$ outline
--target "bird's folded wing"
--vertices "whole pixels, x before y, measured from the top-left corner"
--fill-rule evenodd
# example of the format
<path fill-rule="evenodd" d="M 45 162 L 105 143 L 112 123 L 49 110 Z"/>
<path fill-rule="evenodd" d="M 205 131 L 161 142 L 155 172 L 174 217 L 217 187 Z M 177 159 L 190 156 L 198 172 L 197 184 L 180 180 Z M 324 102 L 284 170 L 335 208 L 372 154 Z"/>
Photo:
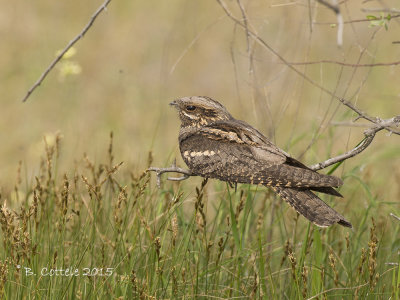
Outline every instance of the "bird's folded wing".
<path fill-rule="evenodd" d="M 188 134 L 181 141 L 181 149 L 183 158 L 193 172 L 202 176 L 233 182 L 243 183 L 262 184 L 268 186 L 279 186 L 305 188 L 310 187 L 339 187 L 343 182 L 337 177 L 320 174 L 305 167 L 291 165 L 286 163 L 288 158 L 280 149 L 271 143 L 260 133 L 255 134 L 247 128 L 225 122 L 219 122 L 209 126 L 198 129 Z"/>
<path fill-rule="evenodd" d="M 197 131 L 181 140 L 181 148 L 182 156 L 189 168 L 194 174 L 211 178 L 215 178 L 226 181 L 241 183 L 262 184 L 267 186 L 304 187 L 323 187 L 338 186 L 341 184 L 341 180 L 335 177 L 316 173 L 310 170 L 291 166 L 284 163 L 282 157 L 274 153 L 267 152 L 266 150 L 255 149 L 247 144 L 234 142 L 222 142 L 207 134 Z M 260 154 L 261 151 L 266 151 L 266 154 Z"/>
<path fill-rule="evenodd" d="M 202 132 L 213 136 L 219 139 L 223 139 L 227 141 L 234 142 L 242 144 L 246 144 L 253 147 L 264 150 L 267 155 L 273 155 L 280 158 L 281 163 L 285 161 L 288 154 L 271 142 L 261 133 L 257 130 L 245 122 L 237 120 L 233 121 L 227 120 L 216 122 L 202 128 L 201 129 Z"/>

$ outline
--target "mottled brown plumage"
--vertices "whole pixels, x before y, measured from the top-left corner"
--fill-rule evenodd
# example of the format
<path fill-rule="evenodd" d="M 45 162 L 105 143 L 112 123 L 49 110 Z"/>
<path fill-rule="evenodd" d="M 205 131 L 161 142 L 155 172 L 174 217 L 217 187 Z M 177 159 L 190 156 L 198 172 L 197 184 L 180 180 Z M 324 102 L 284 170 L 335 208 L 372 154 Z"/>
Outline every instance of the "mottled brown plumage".
<path fill-rule="evenodd" d="M 312 191 L 321 192 L 337 196 L 342 196 L 332 187 L 338 187 L 343 184 L 340 178 L 317 173 L 291 157 L 271 142 L 257 130 L 245 122 L 234 119 L 222 104 L 208 97 L 193 96 L 181 98 L 170 103 L 177 108 L 181 121 L 181 126 L 179 136 L 179 144 L 182 157 L 193 174 L 207 178 L 214 178 L 232 183 L 238 183 L 261 184 L 270 187 L 301 214 L 317 225 L 323 227 L 338 223 L 344 226 L 351 227 L 350 223 L 313 193 Z"/>

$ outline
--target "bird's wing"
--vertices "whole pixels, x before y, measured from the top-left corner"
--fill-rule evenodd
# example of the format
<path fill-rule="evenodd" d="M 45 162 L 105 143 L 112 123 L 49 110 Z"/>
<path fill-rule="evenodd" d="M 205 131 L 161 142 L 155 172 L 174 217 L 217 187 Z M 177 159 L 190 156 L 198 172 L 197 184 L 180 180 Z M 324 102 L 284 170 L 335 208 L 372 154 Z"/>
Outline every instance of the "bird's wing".
<path fill-rule="evenodd" d="M 262 183 L 257 181 L 254 177 L 254 173 L 261 169 L 260 164 L 253 154 L 252 147 L 245 143 L 238 142 L 238 137 L 232 134 L 227 134 L 220 132 L 197 129 L 180 138 L 180 148 L 181 154 L 185 162 L 193 173 L 204 177 L 215 178 L 225 181 L 243 183 Z M 281 164 L 283 160 L 281 156 L 271 153 L 270 159 L 262 163 L 263 167 L 265 168 Z"/>
<path fill-rule="evenodd" d="M 343 182 L 338 178 L 321 174 L 311 170 L 286 164 L 287 157 L 283 151 L 267 140 L 264 136 L 249 125 L 243 122 L 220 121 L 201 128 L 197 128 L 181 136 L 180 145 L 182 157 L 193 173 L 204 177 L 215 178 L 226 181 L 242 183 L 261 184 L 268 186 L 278 186 L 302 188 L 339 186 Z"/>
<path fill-rule="evenodd" d="M 201 131 L 207 134 L 209 134 L 216 138 L 221 138 L 231 143 L 246 144 L 252 152 L 255 159 L 261 162 L 265 162 L 269 165 L 281 164 L 285 162 L 289 154 L 286 153 L 271 142 L 260 132 L 248 124 L 242 121 L 235 120 L 233 121 L 229 120 L 227 121 L 218 121 L 202 128 Z"/>

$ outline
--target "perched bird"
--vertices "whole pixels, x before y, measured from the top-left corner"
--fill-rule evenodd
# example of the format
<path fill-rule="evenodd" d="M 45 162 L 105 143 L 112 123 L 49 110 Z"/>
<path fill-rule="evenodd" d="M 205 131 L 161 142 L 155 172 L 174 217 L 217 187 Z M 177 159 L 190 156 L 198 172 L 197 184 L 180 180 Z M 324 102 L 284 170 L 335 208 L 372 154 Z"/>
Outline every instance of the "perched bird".
<path fill-rule="evenodd" d="M 315 224 L 321 227 L 326 227 L 336 223 L 348 227 L 353 227 L 343 216 L 330 207 L 312 192 L 320 192 L 341 197 L 343 196 L 332 187 L 338 187 L 343 184 L 342 180 L 336 177 L 317 173 L 290 156 L 271 142 L 260 132 L 245 122 L 232 117 L 225 107 L 215 100 L 204 96 L 193 96 L 176 99 L 171 103 L 178 111 L 181 122 L 179 137 L 179 144 L 182 157 L 193 175 L 201 176 L 207 178 L 214 178 L 231 183 L 237 183 L 258 184 L 270 187 L 299 213 Z"/>

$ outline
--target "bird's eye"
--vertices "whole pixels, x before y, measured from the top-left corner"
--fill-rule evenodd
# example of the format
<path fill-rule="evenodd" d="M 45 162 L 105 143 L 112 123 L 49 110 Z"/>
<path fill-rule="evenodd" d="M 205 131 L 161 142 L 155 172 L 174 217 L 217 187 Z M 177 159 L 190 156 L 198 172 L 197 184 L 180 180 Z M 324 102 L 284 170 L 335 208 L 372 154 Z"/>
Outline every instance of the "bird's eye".
<path fill-rule="evenodd" d="M 192 111 L 196 110 L 196 106 L 190 105 L 188 105 L 185 107 L 187 111 Z"/>

